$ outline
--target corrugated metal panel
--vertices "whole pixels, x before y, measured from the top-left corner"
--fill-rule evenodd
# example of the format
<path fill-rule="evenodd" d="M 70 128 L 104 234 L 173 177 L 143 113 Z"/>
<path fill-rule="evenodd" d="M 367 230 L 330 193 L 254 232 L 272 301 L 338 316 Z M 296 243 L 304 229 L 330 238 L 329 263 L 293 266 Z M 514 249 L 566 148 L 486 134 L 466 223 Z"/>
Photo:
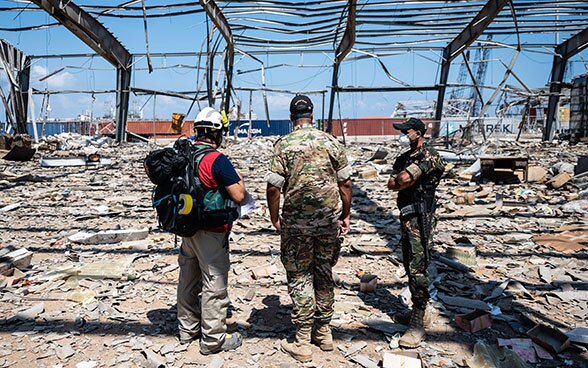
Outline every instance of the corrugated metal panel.
<path fill-rule="evenodd" d="M 401 133 L 393 127 L 393 123 L 400 123 L 406 120 L 401 118 L 363 118 L 359 119 L 341 119 L 341 123 L 346 124 L 347 136 L 371 136 L 394 135 L 398 135 Z M 336 136 L 342 136 L 340 120 L 333 120 L 333 134 Z M 422 119 L 425 124 L 427 125 L 428 129 L 427 133 L 430 134 L 432 127 L 432 121 L 429 119 Z"/>
<path fill-rule="evenodd" d="M 63 133 L 77 133 L 87 135 L 93 134 L 93 125 L 92 127 L 89 122 L 72 121 L 74 122 L 47 122 L 43 133 L 43 124 L 38 122 L 36 124 L 39 137 L 43 135 L 48 136 L 55 135 Z M 27 123 L 27 131 L 29 135 L 33 136 L 33 123 Z"/>

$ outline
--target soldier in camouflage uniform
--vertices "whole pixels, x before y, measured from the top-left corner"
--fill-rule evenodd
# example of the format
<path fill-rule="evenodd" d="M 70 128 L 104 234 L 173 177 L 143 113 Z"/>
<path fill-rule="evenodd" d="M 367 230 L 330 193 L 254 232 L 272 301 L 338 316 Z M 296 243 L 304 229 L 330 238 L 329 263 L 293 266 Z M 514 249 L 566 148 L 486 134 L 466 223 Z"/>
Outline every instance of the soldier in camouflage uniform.
<path fill-rule="evenodd" d="M 282 349 L 298 360 L 304 362 L 312 360 L 311 340 L 323 350 L 333 350 L 333 341 L 329 324 L 333 314 L 334 286 L 332 268 L 337 262 L 341 246 L 340 235 L 348 231 L 351 200 L 351 170 L 343 147 L 333 136 L 312 127 L 313 105 L 307 96 L 298 95 L 292 100 L 290 108 L 293 132 L 277 141 L 274 147 L 274 153 L 266 179 L 268 206 L 272 223 L 281 234 L 281 260 L 287 272 L 288 290 L 293 302 L 292 321 L 296 328 L 295 343 L 281 342 Z M 280 218 L 280 196 L 283 192 L 284 198 L 283 207 Z"/>
<path fill-rule="evenodd" d="M 397 322 L 409 322 L 410 327 L 400 340 L 400 345 L 407 348 L 416 348 L 425 338 L 425 327 L 432 322 L 434 310 L 428 304 L 430 298 L 428 289 L 429 283 L 427 271 L 430 260 L 430 246 L 432 231 L 435 225 L 435 190 L 444 171 L 444 165 L 437 151 L 424 145 L 424 136 L 426 128 L 422 121 L 418 119 L 412 118 L 405 122 L 393 126 L 403 133 L 399 139 L 400 143 L 410 146 L 410 150 L 400 155 L 393 165 L 393 171 L 388 183 L 388 188 L 398 192 L 397 204 L 400 211 L 401 229 L 401 240 L 404 266 L 409 279 L 409 287 L 411 294 L 413 307 L 410 315 L 398 316 Z"/>

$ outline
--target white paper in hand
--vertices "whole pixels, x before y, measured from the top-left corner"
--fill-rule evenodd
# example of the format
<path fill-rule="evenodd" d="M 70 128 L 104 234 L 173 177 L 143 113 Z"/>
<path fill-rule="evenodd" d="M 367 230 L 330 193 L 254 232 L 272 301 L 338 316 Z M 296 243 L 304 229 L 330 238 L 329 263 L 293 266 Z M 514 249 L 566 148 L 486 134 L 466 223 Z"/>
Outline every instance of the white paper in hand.
<path fill-rule="evenodd" d="M 238 207 L 239 217 L 240 218 L 252 212 L 256 209 L 256 205 L 255 201 L 249 192 L 246 191 L 245 196 L 243 200 Z"/>

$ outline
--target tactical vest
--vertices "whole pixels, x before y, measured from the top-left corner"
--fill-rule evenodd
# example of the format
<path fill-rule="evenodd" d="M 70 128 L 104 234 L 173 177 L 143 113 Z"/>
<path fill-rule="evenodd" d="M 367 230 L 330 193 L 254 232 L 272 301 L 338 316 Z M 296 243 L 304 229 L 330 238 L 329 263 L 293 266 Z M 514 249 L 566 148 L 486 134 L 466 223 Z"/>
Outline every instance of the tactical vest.
<path fill-rule="evenodd" d="M 427 212 L 433 212 L 435 205 L 435 192 L 443 173 L 443 170 L 433 170 L 433 172 L 427 174 L 423 173 L 417 180 L 415 184 L 408 188 L 401 190 L 398 195 L 398 203 L 399 209 L 408 205 L 424 203 Z M 403 168 L 404 169 L 413 163 L 422 161 L 424 157 L 423 149 L 414 157 L 409 157 Z"/>

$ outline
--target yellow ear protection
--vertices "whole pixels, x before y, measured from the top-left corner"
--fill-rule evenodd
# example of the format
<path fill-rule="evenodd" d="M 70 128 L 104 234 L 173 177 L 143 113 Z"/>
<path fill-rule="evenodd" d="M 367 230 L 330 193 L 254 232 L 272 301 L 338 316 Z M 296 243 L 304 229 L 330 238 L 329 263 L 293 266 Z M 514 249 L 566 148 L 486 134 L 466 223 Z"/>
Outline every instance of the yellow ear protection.
<path fill-rule="evenodd" d="M 193 207 L 193 200 L 191 195 L 187 194 L 180 194 L 179 199 L 179 206 L 178 213 L 181 215 L 186 215 L 190 213 Z"/>

